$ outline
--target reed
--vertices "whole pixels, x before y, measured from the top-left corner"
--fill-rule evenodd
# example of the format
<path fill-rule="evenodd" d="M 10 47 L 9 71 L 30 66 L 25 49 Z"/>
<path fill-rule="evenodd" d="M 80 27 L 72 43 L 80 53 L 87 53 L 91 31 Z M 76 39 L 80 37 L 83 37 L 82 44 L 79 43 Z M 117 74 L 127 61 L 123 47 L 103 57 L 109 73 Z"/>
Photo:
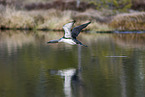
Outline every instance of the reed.
<path fill-rule="evenodd" d="M 145 12 L 138 12 L 136 13 L 124 14 L 120 14 L 114 17 L 114 19 L 110 22 L 110 26 L 116 29 L 121 30 L 145 30 Z"/>
<path fill-rule="evenodd" d="M 1 27 L 12 28 L 31 28 L 35 26 L 35 22 L 33 18 L 27 13 L 24 11 L 16 11 L 15 9 L 7 8 L 6 8 L 5 12 L 2 13 L 4 14 L 0 14 L 0 23 L 1 21 L 0 25 Z"/>
<path fill-rule="evenodd" d="M 72 20 L 71 15 L 71 11 L 67 11 L 61 12 L 53 9 L 51 10 L 46 11 L 45 9 L 45 11 L 41 10 L 37 11 L 22 11 L 9 8 L 6 8 L 6 11 L 1 14 L 0 15 L 0 27 L 10 28 L 17 29 L 15 28 L 20 28 L 29 29 L 27 28 L 36 29 L 61 29 L 63 25 L 64 24 L 70 20 Z"/>
<path fill-rule="evenodd" d="M 75 25 L 76 26 L 84 23 L 90 20 L 90 18 L 86 19 L 80 19 L 76 18 L 76 12 L 68 10 L 62 11 L 54 9 L 46 10 L 37 10 L 31 11 L 21 10 L 17 10 L 14 8 L 6 7 L 4 12 L 0 14 L 0 27 L 16 29 L 49 29 L 62 30 L 62 26 L 67 23 L 73 20 L 74 18 L 77 21 Z M 92 22 L 87 28 L 87 29 L 101 31 L 101 30 L 105 30 L 105 31 L 110 29 L 107 24 L 102 24 L 98 22 L 95 21 L 97 20 L 92 20 Z M 100 13 L 96 13 L 96 15 L 98 14 Z M 81 17 L 84 18 L 84 16 Z M 88 16 L 89 18 L 89 15 Z"/>

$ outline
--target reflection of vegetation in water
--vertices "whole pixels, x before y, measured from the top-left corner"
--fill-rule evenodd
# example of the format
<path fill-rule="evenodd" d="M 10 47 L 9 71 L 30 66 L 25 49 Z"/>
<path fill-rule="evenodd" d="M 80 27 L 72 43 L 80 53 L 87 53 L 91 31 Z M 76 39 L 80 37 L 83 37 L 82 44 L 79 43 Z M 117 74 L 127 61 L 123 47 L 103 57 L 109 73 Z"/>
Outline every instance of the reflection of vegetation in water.
<path fill-rule="evenodd" d="M 63 36 L 63 33 L 61 32 L 48 32 L 50 33 L 44 32 L 32 32 L 22 31 L 24 32 L 20 31 L 8 31 L 4 32 L 6 31 L 2 32 L 4 31 L 0 32 L 0 47 L 2 48 L 6 48 L 6 51 L 7 49 L 10 55 L 13 51 L 17 52 L 18 49 L 24 47 L 22 46 L 31 44 L 35 45 L 35 42 L 38 42 L 36 41 L 40 42 L 40 40 L 42 40 L 41 42 L 43 42 L 43 44 L 46 44 L 47 41 L 54 39 L 58 39 Z"/>
<path fill-rule="evenodd" d="M 0 47 L 7 48 L 5 49 L 9 51 L 8 52 L 10 55 L 12 51 L 17 51 L 18 49 L 23 47 L 23 45 L 26 45 L 30 43 L 34 43 L 34 37 L 31 35 L 24 32 L 23 34 L 23 32 L 15 31 L 9 31 L 5 32 L 0 32 Z"/>
<path fill-rule="evenodd" d="M 9 31 L 7 32 L 1 32 L 0 35 L 1 35 L 0 42 L 1 48 L 6 48 L 9 52 L 10 54 L 13 51 L 17 51 L 18 49 L 24 47 L 22 46 L 31 44 L 35 45 L 35 42 L 42 42 L 40 43 L 44 45 L 48 42 L 47 41 L 54 39 L 58 39 L 63 36 L 63 32 L 30 32 L 22 32 L 16 31 L 18 32 Z M 107 40 L 114 39 L 114 40 L 117 44 L 121 45 L 126 48 L 128 47 L 132 47 L 137 48 L 144 47 L 144 34 L 98 34 L 94 33 L 90 34 L 83 34 L 82 32 L 78 38 L 78 39 L 82 41 L 82 43 L 84 43 L 88 45 L 90 47 L 97 47 L 97 43 L 96 42 L 101 41 Z M 51 47 L 63 49 L 63 46 L 69 47 L 70 49 L 73 47 L 63 43 L 61 44 L 48 44 L 52 46 Z M 96 43 L 96 45 L 95 46 L 91 46 L 95 44 L 93 43 Z M 103 53 L 105 54 L 104 50 Z"/>
<path fill-rule="evenodd" d="M 115 34 L 114 36 L 116 43 L 122 47 L 127 48 L 135 48 L 144 49 L 145 47 L 144 43 L 145 41 L 145 34 Z"/>
<path fill-rule="evenodd" d="M 116 44 L 114 48 L 113 45 L 110 45 L 115 42 L 116 43 L 126 48 L 130 47 L 137 48 L 144 47 L 144 34 L 83 34 L 82 32 L 78 38 L 80 40 L 84 43 L 88 45 L 91 52 L 91 55 L 94 56 L 100 55 L 101 56 L 106 56 L 114 54 L 114 51 L 116 47 Z M 61 32 L 47 32 L 27 33 L 18 32 L 14 33 L 15 32 L 3 33 L 2 31 L 1 36 L 1 41 L 0 43 L 1 47 L 6 46 L 5 48 L 11 50 L 10 52 L 13 52 L 13 49 L 18 50 L 18 48 L 21 48 L 27 45 L 27 46 L 37 44 L 34 42 L 40 43 L 43 45 L 45 45 L 47 41 L 51 40 L 52 39 L 58 39 L 63 36 L 63 33 Z M 64 49 L 65 49 L 63 44 L 55 44 L 53 45 L 46 45 L 49 47 L 53 47 L 58 48 L 59 46 L 60 50 L 60 51 Z M 101 41 L 103 43 L 104 41 L 104 45 L 100 45 Z M 33 50 L 37 50 L 40 48 L 33 48 Z M 72 46 L 71 50 L 72 49 L 77 46 Z M 23 56 L 28 56 L 27 52 L 26 55 Z M 28 50 L 26 49 L 25 49 L 26 51 Z M 112 50 L 112 52 L 109 51 Z M 107 44 L 107 48 L 106 46 Z M 121 56 L 120 54 L 119 56 Z M 95 49 L 96 48 L 98 49 Z M 98 53 L 100 54 L 97 54 Z"/>
<path fill-rule="evenodd" d="M 30 94 L 34 96 L 37 95 L 55 95 L 54 92 L 57 94 L 62 92 L 58 91 L 64 87 L 61 87 L 61 83 L 57 82 L 61 82 L 61 78 L 57 77 L 53 77 L 48 74 L 47 69 L 55 67 L 59 68 L 69 67 L 67 66 L 63 66 L 64 63 L 66 63 L 65 59 L 59 55 L 63 55 L 61 53 L 61 51 L 57 51 L 58 55 L 57 57 L 53 55 L 53 51 L 49 51 L 48 48 L 49 46 L 45 48 L 42 49 L 41 46 L 38 46 L 39 42 L 43 43 L 45 39 L 44 38 L 43 34 L 45 33 L 45 36 L 50 38 L 46 38 L 46 40 L 57 37 L 59 33 L 55 34 L 50 32 L 49 34 L 45 32 L 41 33 L 35 33 L 31 32 L 27 33 L 17 32 L 1 32 L 0 41 L 0 47 L 3 47 L 5 45 L 11 45 L 9 46 L 4 47 L 6 48 L 0 48 L 0 52 L 4 52 L 0 54 L 0 59 L 3 58 L 5 59 L 1 62 L 0 68 L 3 68 L 3 70 L 0 70 L 0 78 L 3 80 L 0 80 L 0 91 L 0 96 L 3 95 L 8 97 L 10 96 L 14 97 L 16 96 L 29 97 Z M 12 54 L 8 55 L 7 53 L 7 49 L 11 49 Z M 67 60 L 72 63 L 71 65 L 75 63 L 71 61 L 73 60 L 72 59 Z M 70 53 L 69 53 L 65 55 L 70 57 L 71 53 Z M 12 51 L 15 47 L 17 51 Z M 47 92 L 48 89 L 49 91 L 47 94 L 43 92 Z M 53 63 L 57 63 L 56 64 L 54 67 Z M 52 84 L 54 84 L 57 86 L 52 86 Z M 48 84 L 47 82 L 48 78 L 49 80 Z M 46 82 L 47 86 L 47 88 L 45 85 Z M 42 91 L 42 94 L 39 92 Z M 60 65 L 58 67 L 56 65 Z M 45 89 L 42 88 L 46 87 Z M 41 94 L 36 94 L 39 93 Z"/>
<path fill-rule="evenodd" d="M 122 77 L 121 73 L 117 73 L 116 71 L 124 71 L 124 68 L 121 67 L 127 66 L 128 63 L 129 65 L 129 69 L 131 65 L 132 70 L 135 67 L 139 69 L 140 67 L 140 65 L 144 67 L 143 63 L 145 62 L 143 59 L 144 57 L 145 59 L 143 51 L 142 53 L 135 54 L 135 51 L 141 47 L 134 48 L 136 49 L 131 49 L 127 47 L 121 48 L 123 47 L 117 44 L 116 46 L 116 42 L 120 42 L 115 40 L 118 39 L 118 36 L 123 36 L 120 34 L 110 34 L 98 35 L 94 34 L 91 39 L 90 37 L 91 42 L 89 42 L 90 45 L 88 45 L 90 50 L 89 49 L 89 53 L 84 55 L 91 56 L 91 58 L 87 57 L 86 58 L 82 64 L 86 65 L 85 70 L 89 72 L 89 73 L 86 74 L 87 76 L 84 76 L 87 82 L 85 83 L 95 83 L 95 84 L 92 86 L 97 87 L 97 85 L 95 82 L 98 82 L 98 84 L 100 87 L 99 89 L 95 90 L 94 91 L 94 92 L 98 90 L 99 91 L 103 90 L 102 91 L 106 92 L 106 94 L 101 94 L 105 96 L 107 95 L 108 96 L 120 91 L 120 90 L 115 89 L 115 87 L 111 88 L 107 88 L 110 86 L 107 87 L 108 83 L 110 83 L 113 85 L 118 84 L 115 82 L 119 82 L 119 79 L 115 79 L 113 80 L 117 80 L 114 82 L 112 82 L 113 79 L 109 79 L 112 77 L 115 78 L 118 76 Z M 144 40 L 144 39 L 142 35 L 137 36 L 138 38 L 134 38 L 130 37 L 131 35 L 130 36 L 122 38 L 122 40 L 125 39 L 125 40 L 128 39 L 128 41 L 132 41 L 132 40 L 136 40 L 138 43 L 142 41 L 138 41 L 139 37 L 143 39 L 140 40 Z M 128 57 L 124 58 L 107 58 L 104 56 L 109 56 L 107 55 L 112 56 L 110 55 L 117 56 L 122 56 L 124 55 Z M 126 68 L 125 70 L 125 74 L 128 75 L 129 73 L 129 71 L 128 72 Z M 135 71 L 139 73 L 141 71 L 139 70 Z M 91 76 L 88 80 L 87 75 L 88 76 Z M 110 91 L 108 92 L 105 90 L 109 89 Z M 141 79 L 142 74 L 139 78 L 141 81 Z M 102 87 L 103 87 L 106 86 L 105 89 L 101 88 Z M 96 45 L 90 46 L 92 44 L 91 43 Z M 130 72 L 132 75 L 133 73 L 133 71 Z M 94 73 L 97 76 L 93 76 Z M 124 49 L 128 48 L 127 51 Z M 98 95 L 96 92 L 95 96 Z M 142 56 L 141 58 L 137 56 Z M 125 82 L 128 86 L 126 87 L 130 86 Z M 129 60 L 133 60 L 132 62 Z M 135 44 L 133 42 L 131 43 Z M 144 44 L 141 45 L 144 46 Z M 103 78 L 100 77 L 104 76 L 103 77 Z M 126 35 L 125 33 L 124 36 Z M 125 60 L 125 65 L 124 63 Z M 141 72 L 143 73 L 142 70 Z M 137 77 L 139 76 L 134 76 Z M 87 36 L 89 36 L 88 34 Z M 132 36 L 134 36 L 133 34 Z M 90 54 L 92 55 L 89 55 Z M 132 63 L 129 63 L 130 62 Z"/>
<path fill-rule="evenodd" d="M 4 48 L 0 48 L 0 79 L 1 77 L 0 84 L 0 95 L 16 97 L 16 96 L 29 97 L 42 95 L 45 96 L 51 96 L 49 95 L 55 96 L 64 97 L 63 90 L 63 84 L 62 86 L 63 80 L 58 76 L 54 76 L 50 75 L 48 70 L 51 69 L 57 70 L 69 68 L 77 68 L 78 49 L 77 46 L 74 46 L 70 49 L 66 49 L 63 45 L 59 48 L 58 44 L 52 45 L 46 45 L 42 44 L 51 39 L 62 37 L 63 33 L 61 32 L 47 32 L 25 33 L 19 32 L 15 33 L 13 32 L 8 34 L 2 32 L 0 39 L 0 47 L 6 44 L 5 39 L 11 41 L 17 44 L 18 47 L 17 52 L 10 55 L 7 54 L 7 51 L 2 52 Z M 143 76 L 145 67 L 144 62 L 145 54 L 142 49 L 135 48 L 131 49 L 127 47 L 127 50 L 118 45 L 116 39 L 128 41 L 133 41 L 132 43 L 136 44 L 134 41 L 143 45 L 144 39 L 144 34 L 85 34 L 81 33 L 78 39 L 89 46 L 86 48 L 82 46 L 81 51 L 82 79 L 85 85 L 84 90 L 86 90 L 86 97 L 92 96 L 92 97 L 101 95 L 109 97 L 121 97 L 120 94 L 121 88 L 120 81 L 121 77 L 125 77 L 125 81 L 127 93 L 135 83 L 137 89 L 136 92 L 138 92 L 141 90 L 139 85 L 143 86 L 141 81 L 145 81 L 141 77 Z M 107 58 L 108 55 L 120 55 L 118 56 L 124 55 L 129 57 L 123 58 Z M 19 49 L 19 43 L 16 42 L 16 40 L 22 43 Z M 15 36 L 19 36 L 19 38 L 11 38 Z M 54 49 L 54 45 L 58 45 Z M 122 75 L 122 71 L 124 71 L 124 75 Z M 13 46 L 10 47 L 13 48 Z"/>
<path fill-rule="evenodd" d="M 140 49 L 143 49 L 145 47 L 144 45 L 145 37 L 144 39 L 144 34 L 86 34 L 81 37 L 81 35 L 80 34 L 80 38 L 84 39 L 82 40 L 84 43 L 85 41 L 88 46 L 89 47 L 91 56 L 94 56 L 92 57 L 92 61 L 93 61 L 95 57 L 95 59 L 98 64 L 100 63 L 104 63 L 103 67 L 101 68 L 101 66 L 99 67 L 104 70 L 106 70 L 101 74 L 107 75 L 113 71 L 114 71 L 113 64 L 110 68 L 110 64 L 109 66 L 108 63 L 105 63 L 107 59 L 105 56 L 126 56 L 128 57 L 133 54 L 133 49 L 131 51 L 131 48 Z M 130 49 L 126 52 L 123 52 L 122 50 L 122 46 L 125 49 Z M 118 60 L 122 61 L 121 59 L 123 58 L 118 58 Z M 87 60 L 86 62 L 90 61 L 91 60 Z M 112 59 L 114 59 L 113 57 Z M 107 77 L 109 76 L 105 76 Z"/>

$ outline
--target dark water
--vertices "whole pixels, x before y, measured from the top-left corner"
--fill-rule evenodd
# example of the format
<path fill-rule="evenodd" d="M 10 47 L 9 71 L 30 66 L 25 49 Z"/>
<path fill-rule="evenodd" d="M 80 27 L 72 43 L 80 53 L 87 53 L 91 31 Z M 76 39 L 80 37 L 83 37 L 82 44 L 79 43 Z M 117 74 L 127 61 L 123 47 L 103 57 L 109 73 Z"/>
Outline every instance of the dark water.
<path fill-rule="evenodd" d="M 49 45 L 45 43 L 52 39 L 57 39 L 64 35 L 60 32 L 18 32 L 6 31 L 4 32 L 0 32 L 0 97 L 145 97 L 145 34 L 85 34 L 81 33 L 78 39 L 85 44 L 89 47 L 73 46 L 66 44 L 51 44 Z"/>

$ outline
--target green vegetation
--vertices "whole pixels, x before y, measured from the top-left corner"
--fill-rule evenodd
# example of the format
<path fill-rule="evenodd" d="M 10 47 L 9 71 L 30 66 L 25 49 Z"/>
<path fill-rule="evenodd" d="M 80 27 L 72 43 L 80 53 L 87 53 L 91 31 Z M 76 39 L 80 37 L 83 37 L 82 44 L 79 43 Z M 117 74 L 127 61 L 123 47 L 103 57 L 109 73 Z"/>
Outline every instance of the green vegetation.
<path fill-rule="evenodd" d="M 118 0 L 120 1 L 116 0 L 94 0 L 90 1 L 90 3 L 94 4 L 98 7 L 96 8 L 99 9 L 99 10 L 103 8 L 104 10 L 104 8 L 108 8 L 114 10 L 116 12 L 120 11 L 123 12 L 127 11 L 130 7 L 131 9 L 132 4 L 131 0 Z"/>

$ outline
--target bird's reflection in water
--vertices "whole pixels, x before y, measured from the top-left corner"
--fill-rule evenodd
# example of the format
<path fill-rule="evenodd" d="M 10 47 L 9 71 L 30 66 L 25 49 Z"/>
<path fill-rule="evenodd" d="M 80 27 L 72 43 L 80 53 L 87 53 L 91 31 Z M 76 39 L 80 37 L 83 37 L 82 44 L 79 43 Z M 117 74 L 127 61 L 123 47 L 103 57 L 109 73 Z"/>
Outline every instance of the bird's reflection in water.
<path fill-rule="evenodd" d="M 81 47 L 82 46 L 78 45 L 78 67 L 76 70 L 75 68 L 71 68 L 60 70 L 50 70 L 50 74 L 54 75 L 54 74 L 56 75 L 60 75 L 63 79 L 64 77 L 64 93 L 66 97 L 83 97 L 82 81 L 81 72 Z"/>

